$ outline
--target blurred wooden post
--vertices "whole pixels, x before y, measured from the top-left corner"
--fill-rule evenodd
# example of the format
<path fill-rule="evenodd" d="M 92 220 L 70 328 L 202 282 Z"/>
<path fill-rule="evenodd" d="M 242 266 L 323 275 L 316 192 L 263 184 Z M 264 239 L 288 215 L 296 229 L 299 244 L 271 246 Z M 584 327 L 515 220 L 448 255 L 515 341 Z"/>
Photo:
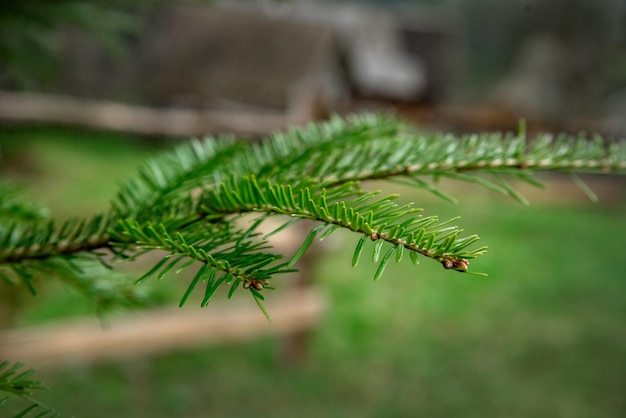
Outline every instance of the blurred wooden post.
<path fill-rule="evenodd" d="M 280 356 L 284 364 L 291 366 L 303 364 L 307 358 L 310 341 L 314 330 L 312 327 L 306 328 L 303 327 L 288 334 L 283 339 Z M 312 249 L 299 260 L 298 267 L 300 270 L 293 279 L 292 285 L 296 290 L 305 291 L 312 289 L 314 281 L 314 274 L 313 270 L 314 262 L 317 257 L 314 249 Z M 301 235 L 302 239 L 307 235 Z"/>
<path fill-rule="evenodd" d="M 302 125 L 309 122 L 325 118 L 330 113 L 327 105 L 316 88 L 316 83 L 303 82 L 294 87 L 289 98 L 287 113 L 290 123 L 297 125 Z M 280 350 L 280 357 L 284 364 L 291 366 L 300 365 L 305 361 L 308 354 L 308 348 L 314 328 L 310 327 L 295 330 L 284 337 Z M 312 245 L 309 249 L 300 259 L 297 265 L 299 271 L 295 274 L 290 284 L 297 291 L 311 291 L 314 283 L 314 273 L 313 268 L 319 255 L 316 245 Z M 291 229 L 295 234 L 295 244 L 290 251 L 295 251 L 304 240 L 310 231 L 311 223 L 298 223 Z"/>
<path fill-rule="evenodd" d="M 15 286 L 0 280 L 0 330 L 10 327 L 14 321 L 17 313 L 23 302 L 23 295 L 28 292 L 20 286 Z"/>

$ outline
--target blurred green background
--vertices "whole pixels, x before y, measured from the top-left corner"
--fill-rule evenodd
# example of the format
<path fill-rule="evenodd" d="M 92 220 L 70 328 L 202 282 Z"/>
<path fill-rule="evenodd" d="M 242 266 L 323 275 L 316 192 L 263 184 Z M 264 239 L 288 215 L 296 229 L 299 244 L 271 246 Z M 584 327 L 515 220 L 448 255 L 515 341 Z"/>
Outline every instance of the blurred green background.
<path fill-rule="evenodd" d="M 249 342 L 202 348 L 88 366 L 72 367 L 38 374 L 52 389 L 38 396 L 65 416 L 104 417 L 248 417 L 252 416 L 369 417 L 623 417 L 626 412 L 626 332 L 626 273 L 623 265 L 626 230 L 624 179 L 605 176 L 587 178 L 602 200 L 594 205 L 564 177 L 544 177 L 552 187 L 546 191 L 523 190 L 533 203 L 529 208 L 474 186 L 454 183 L 443 187 L 462 201 L 456 207 L 418 190 L 400 189 L 404 199 L 413 201 L 429 215 L 463 216 L 459 223 L 469 233 L 478 233 L 490 248 L 488 255 L 472 263 L 472 269 L 489 273 L 487 278 L 453 273 L 426 259 L 417 267 L 408 260 L 390 265 L 379 282 L 372 282 L 374 265 L 366 260 L 353 269 L 349 265 L 357 237 L 348 234 L 329 238 L 331 248 L 316 261 L 315 282 L 329 297 L 329 307 L 312 338 L 306 360 L 299 366 L 286 366 L 280 359 L 281 339 L 265 338 Z M 51 208 L 53 216 L 63 217 L 89 213 L 105 207 L 115 190 L 116 182 L 131 175 L 141 159 L 170 144 L 136 140 L 125 136 L 45 127 L 18 129 L 4 128 L 0 133 L 4 163 L 2 176 L 22 183 L 30 196 Z M 42 280 L 37 283 L 43 291 L 36 299 L 25 294 L 16 321 L 23 326 L 75 315 L 93 314 L 93 307 L 69 288 Z M 162 303 L 174 305 L 182 294 L 174 276 L 152 284 Z M 373 186 L 395 191 L 388 183 Z M 265 305 L 272 312 L 272 294 Z M 210 311 L 198 309 L 198 316 Z"/>

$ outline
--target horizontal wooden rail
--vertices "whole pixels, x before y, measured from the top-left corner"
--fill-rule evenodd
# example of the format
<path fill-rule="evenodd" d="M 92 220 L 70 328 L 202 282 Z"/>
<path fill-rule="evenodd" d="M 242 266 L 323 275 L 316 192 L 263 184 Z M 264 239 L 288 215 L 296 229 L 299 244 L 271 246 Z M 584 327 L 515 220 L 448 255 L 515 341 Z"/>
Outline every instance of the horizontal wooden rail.
<path fill-rule="evenodd" d="M 308 289 L 288 291 L 281 296 L 275 294 L 265 303 L 273 322 L 268 321 L 254 303 L 239 304 L 236 300 L 225 306 L 211 306 L 202 309 L 194 306 L 189 306 L 179 309 L 169 309 L 141 311 L 135 315 L 112 319 L 105 329 L 97 319 L 83 320 L 69 320 L 28 328 L 0 331 L 0 360 L 19 361 L 25 363 L 30 367 L 54 368 L 73 363 L 88 363 L 111 359 L 139 356 L 195 346 L 250 340 L 264 335 L 291 335 L 309 331 L 317 326 L 325 309 L 325 300 L 315 289 Z"/>
<path fill-rule="evenodd" d="M 65 96 L 0 91 L 0 120 L 16 123 L 52 123 L 148 135 L 187 136 L 214 134 L 225 132 L 248 136 L 260 136 L 284 128 L 291 122 L 286 113 L 266 111 L 240 110 L 232 111 L 210 110 L 167 109 L 130 105 L 117 102 L 74 98 Z"/>

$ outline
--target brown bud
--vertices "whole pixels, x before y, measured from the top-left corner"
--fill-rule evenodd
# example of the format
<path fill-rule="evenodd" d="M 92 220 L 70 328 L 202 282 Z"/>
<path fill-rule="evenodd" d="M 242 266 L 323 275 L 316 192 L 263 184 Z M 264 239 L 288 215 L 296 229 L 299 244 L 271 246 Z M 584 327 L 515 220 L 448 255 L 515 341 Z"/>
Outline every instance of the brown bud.
<path fill-rule="evenodd" d="M 468 270 L 469 265 L 469 261 L 465 259 L 459 259 L 461 260 L 457 260 L 452 264 L 454 264 L 454 268 L 459 271 L 463 271 L 464 272 Z"/>

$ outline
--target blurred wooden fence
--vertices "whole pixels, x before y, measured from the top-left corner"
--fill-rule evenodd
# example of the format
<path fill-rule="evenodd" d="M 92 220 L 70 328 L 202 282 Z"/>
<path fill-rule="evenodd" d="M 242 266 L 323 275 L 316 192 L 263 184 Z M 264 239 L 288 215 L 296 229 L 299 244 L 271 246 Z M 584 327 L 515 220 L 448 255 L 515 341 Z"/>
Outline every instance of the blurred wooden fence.
<path fill-rule="evenodd" d="M 18 93 L 2 91 L 0 95 L 0 121 L 15 123 L 50 123 L 124 132 L 146 135 L 181 136 L 189 136 L 211 134 L 226 132 L 246 136 L 260 136 L 284 128 L 291 123 L 301 123 L 301 119 L 289 112 L 273 112 L 266 110 L 239 110 L 233 111 L 213 110 L 165 109 L 132 105 L 109 101 L 82 99 L 62 96 L 28 93 Z"/>
<path fill-rule="evenodd" d="M 91 363 L 104 360 L 143 357 L 178 349 L 249 340 L 266 335 L 285 336 L 286 345 L 282 355 L 285 362 L 298 362 L 303 353 L 292 350 L 296 337 L 296 346 L 301 336 L 308 333 L 317 326 L 325 309 L 325 302 L 320 293 L 309 288 L 290 291 L 269 301 L 266 305 L 272 316 L 272 322 L 268 321 L 253 303 L 243 305 L 234 303 L 211 310 L 188 307 L 181 309 L 163 309 L 142 311 L 136 314 L 112 319 L 105 328 L 97 319 L 66 320 L 38 326 L 0 331 L 0 359 L 24 362 L 30 367 L 56 368 L 75 363 Z"/>

